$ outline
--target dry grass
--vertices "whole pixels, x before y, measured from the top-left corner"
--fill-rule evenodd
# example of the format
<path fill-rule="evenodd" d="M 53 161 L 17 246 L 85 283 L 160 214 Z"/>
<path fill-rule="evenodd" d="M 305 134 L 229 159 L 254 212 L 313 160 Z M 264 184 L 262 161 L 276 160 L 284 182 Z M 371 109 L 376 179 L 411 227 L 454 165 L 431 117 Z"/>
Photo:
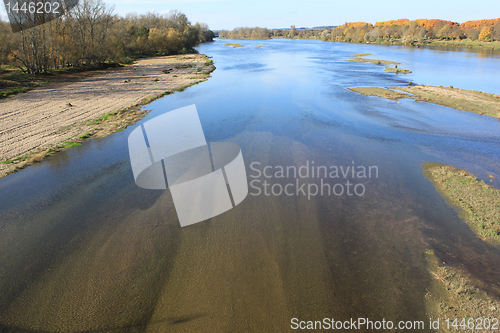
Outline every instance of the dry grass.
<path fill-rule="evenodd" d="M 371 87 L 355 87 L 353 88 L 349 88 L 349 90 L 368 96 L 374 96 L 381 97 L 393 100 L 396 100 L 402 98 L 413 98 L 412 96 L 407 94 L 391 90 L 385 88 Z"/>
<path fill-rule="evenodd" d="M 465 90 L 451 87 L 419 86 L 410 86 L 406 87 L 399 87 L 395 88 L 417 95 L 420 100 L 457 109 L 495 117 L 500 117 L 500 95 L 496 95 L 473 90 Z"/>
<path fill-rule="evenodd" d="M 405 69 L 401 69 L 396 67 L 394 68 L 390 67 L 386 67 L 385 70 L 387 72 L 398 74 L 407 74 L 412 73 L 412 71 Z"/>
<path fill-rule="evenodd" d="M 472 332 L 467 326 L 468 318 L 473 318 L 474 323 L 478 325 L 477 318 L 483 320 L 486 318 L 498 318 L 498 309 L 500 309 L 500 301 L 494 295 L 489 288 L 480 281 L 474 278 L 462 267 L 453 267 L 439 261 L 437 257 L 433 253 L 427 252 L 426 257 L 429 268 L 429 272 L 432 278 L 432 282 L 425 296 L 426 311 L 430 319 L 435 320 L 440 319 L 440 323 L 438 332 Z M 487 329 L 485 330 L 477 330 L 484 332 L 493 332 Z M 466 327 L 460 326 L 463 319 Z M 452 326 L 456 318 L 457 327 Z M 446 319 L 450 319 L 449 324 L 449 329 Z"/>

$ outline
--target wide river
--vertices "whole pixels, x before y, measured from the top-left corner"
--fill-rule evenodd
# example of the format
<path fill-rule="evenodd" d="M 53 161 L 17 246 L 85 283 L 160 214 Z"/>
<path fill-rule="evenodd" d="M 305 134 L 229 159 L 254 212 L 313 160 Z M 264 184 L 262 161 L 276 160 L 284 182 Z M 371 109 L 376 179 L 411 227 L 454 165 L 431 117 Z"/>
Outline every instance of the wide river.
<path fill-rule="evenodd" d="M 152 110 L 142 122 L 180 107 L 196 104 L 207 142 L 233 142 L 241 147 L 249 182 L 253 181 L 248 197 L 232 210 L 208 220 L 181 229 L 170 191 L 146 190 L 135 186 L 126 141 L 134 126 L 101 140 L 89 140 L 82 145 L 0 180 L 0 332 L 289 332 L 292 317 L 307 320 L 366 318 L 373 320 L 427 320 L 424 297 L 432 279 L 426 269 L 425 249 L 433 249 L 442 262 L 463 266 L 489 286 L 500 286 L 500 250 L 479 240 L 422 174 L 422 163 L 433 160 L 469 170 L 489 182 L 488 173 L 500 179 L 500 120 L 413 100 L 393 101 L 356 94 L 346 88 L 357 86 L 397 86 L 412 83 L 438 85 L 500 93 L 500 58 L 498 54 L 389 46 L 294 40 L 220 40 L 199 46 L 199 52 L 212 56 L 217 68 L 208 81 L 163 98 L 147 106 Z M 370 58 L 396 61 L 414 73 L 402 76 L 385 72 L 383 66 L 347 61 L 355 53 L 371 53 Z M 322 178 L 311 172 L 317 167 L 367 169 L 366 178 L 361 174 Z M 281 178 L 274 173 L 281 168 L 309 170 L 308 177 Z M 336 186 L 337 193 L 308 195 L 308 186 Z M 244 47 L 228 47 L 224 43 L 241 43 Z M 278 191 L 290 184 L 287 195 Z M 259 173 L 268 165 L 267 176 Z M 346 182 L 353 184 L 348 195 Z"/>

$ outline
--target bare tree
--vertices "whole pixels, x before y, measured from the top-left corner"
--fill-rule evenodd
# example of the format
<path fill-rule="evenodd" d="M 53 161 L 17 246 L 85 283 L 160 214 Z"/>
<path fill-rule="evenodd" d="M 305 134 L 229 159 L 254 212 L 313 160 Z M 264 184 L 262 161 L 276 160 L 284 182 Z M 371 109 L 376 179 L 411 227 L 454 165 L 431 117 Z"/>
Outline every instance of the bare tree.
<path fill-rule="evenodd" d="M 80 64 L 92 64 L 101 63 L 109 58 L 108 45 L 109 31 L 114 19 L 113 12 L 114 8 L 106 6 L 102 0 L 82 0 L 74 10 L 68 13 L 67 18 L 69 24 L 72 28 L 71 39 L 75 47 L 73 58 L 79 58 Z"/>

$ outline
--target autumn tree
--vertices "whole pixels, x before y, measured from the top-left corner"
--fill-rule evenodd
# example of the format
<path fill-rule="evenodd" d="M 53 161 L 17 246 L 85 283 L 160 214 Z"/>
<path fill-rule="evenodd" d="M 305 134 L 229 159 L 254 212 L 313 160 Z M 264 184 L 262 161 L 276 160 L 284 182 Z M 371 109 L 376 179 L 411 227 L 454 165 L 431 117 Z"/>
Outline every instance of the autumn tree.
<path fill-rule="evenodd" d="M 482 41 L 491 41 L 493 29 L 490 27 L 484 26 L 481 30 L 481 31 L 479 35 L 479 40 Z"/>
<path fill-rule="evenodd" d="M 99 66 L 105 63 L 124 62 L 130 62 L 136 57 L 194 52 L 193 48 L 200 42 L 213 40 L 213 32 L 209 30 L 207 25 L 200 23 L 192 25 L 184 14 L 176 11 L 163 15 L 152 13 L 141 15 L 133 14 L 122 17 L 113 14 L 113 8 L 108 6 L 101 0 L 81 0 L 79 4 L 60 18 L 41 24 L 30 29 L 24 29 L 17 33 L 7 33 L 7 23 L 0 22 L 0 63 L 11 62 L 26 72 L 36 74 L 63 67 L 95 65 Z M 44 18 L 36 18 L 37 22 L 42 23 Z"/>

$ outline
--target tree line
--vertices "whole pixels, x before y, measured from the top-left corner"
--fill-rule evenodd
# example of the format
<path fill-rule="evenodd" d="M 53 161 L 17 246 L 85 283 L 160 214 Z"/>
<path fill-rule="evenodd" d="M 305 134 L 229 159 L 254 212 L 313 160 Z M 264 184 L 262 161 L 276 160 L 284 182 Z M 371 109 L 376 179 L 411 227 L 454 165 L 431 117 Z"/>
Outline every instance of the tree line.
<path fill-rule="evenodd" d="M 8 65 L 18 67 L 27 73 L 36 74 L 67 67 L 77 67 L 101 65 L 105 63 L 128 63 L 139 57 L 196 52 L 192 49 L 199 43 L 213 40 L 214 35 L 207 25 L 202 23 L 191 24 L 185 14 L 175 11 L 165 15 L 150 13 L 144 15 L 130 14 L 122 17 L 113 13 L 114 9 L 100 0 L 81 0 L 77 6 L 70 11 L 65 12 L 62 17 L 36 27 L 13 33 L 8 23 L 0 20 L 0 65 Z"/>
<path fill-rule="evenodd" d="M 290 29 L 281 29 L 249 28 L 245 27 L 237 28 L 231 31 L 223 30 L 219 32 L 219 38 L 231 38 L 235 39 L 242 38 L 262 39 L 269 38 L 285 38 L 318 39 L 327 41 L 389 43 L 397 43 L 408 45 L 435 40 L 475 40 L 487 42 L 500 40 L 500 18 L 496 19 L 471 21 L 460 23 L 436 19 L 421 19 L 412 21 L 405 19 L 386 21 L 373 24 L 365 22 L 354 22 L 346 23 L 340 26 L 329 28 L 316 28 L 310 29 L 290 27 Z"/>

